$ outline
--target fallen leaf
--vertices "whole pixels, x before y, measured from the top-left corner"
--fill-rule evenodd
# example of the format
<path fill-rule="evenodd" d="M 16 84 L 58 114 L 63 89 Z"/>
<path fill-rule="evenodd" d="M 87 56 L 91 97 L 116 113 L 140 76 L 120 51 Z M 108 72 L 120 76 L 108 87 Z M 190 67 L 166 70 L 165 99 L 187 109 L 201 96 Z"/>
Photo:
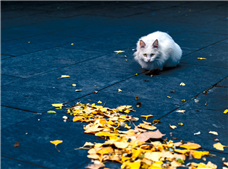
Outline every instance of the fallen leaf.
<path fill-rule="evenodd" d="M 70 78 L 70 76 L 68 75 L 60 75 L 62 76 L 57 79 L 62 78 Z"/>
<path fill-rule="evenodd" d="M 97 103 L 101 103 L 103 102 L 99 100 Z"/>
<path fill-rule="evenodd" d="M 185 83 L 181 82 L 180 85 L 181 86 L 185 86 Z"/>
<path fill-rule="evenodd" d="M 135 76 L 139 75 L 137 74 L 139 73 L 135 73 Z"/>
<path fill-rule="evenodd" d="M 91 164 L 86 167 L 88 169 L 99 169 L 104 167 L 106 166 L 102 163 L 98 164 Z"/>
<path fill-rule="evenodd" d="M 103 147 L 96 152 L 97 154 L 101 154 L 103 157 L 104 154 L 108 154 L 113 152 L 113 148 L 109 146 L 110 147 Z"/>
<path fill-rule="evenodd" d="M 142 128 L 145 129 L 150 130 L 154 130 L 158 127 L 148 125 L 146 124 L 141 123 L 137 126 Z"/>
<path fill-rule="evenodd" d="M 206 58 L 198 57 L 196 58 L 199 60 L 206 60 Z"/>
<path fill-rule="evenodd" d="M 153 115 L 142 115 L 140 116 L 146 118 L 146 120 L 151 117 L 153 117 Z"/>
<path fill-rule="evenodd" d="M 185 113 L 187 111 L 185 110 L 178 110 L 175 112 L 181 113 Z"/>
<path fill-rule="evenodd" d="M 175 93 L 176 91 L 177 90 L 174 90 L 170 91 L 170 93 Z"/>
<path fill-rule="evenodd" d="M 89 146 L 90 147 L 94 146 L 94 144 L 90 142 L 86 142 L 83 146 L 84 147 Z"/>
<path fill-rule="evenodd" d="M 183 123 L 178 123 L 179 126 L 183 126 Z"/>
<path fill-rule="evenodd" d="M 158 160 L 162 157 L 162 153 L 160 152 L 148 152 L 146 153 L 145 153 L 144 157 L 153 161 L 160 161 Z"/>
<path fill-rule="evenodd" d="M 141 105 L 141 102 L 137 102 L 136 105 L 136 107 L 141 107 L 142 103 Z"/>
<path fill-rule="evenodd" d="M 129 164 L 128 165 L 129 169 L 140 169 L 141 164 L 141 160 L 138 160 Z M 122 168 L 122 167 L 121 166 L 121 168 Z"/>
<path fill-rule="evenodd" d="M 18 143 L 17 141 L 14 145 L 14 147 L 19 147 L 20 145 L 19 141 Z"/>
<path fill-rule="evenodd" d="M 81 89 L 76 89 L 75 92 L 81 92 L 83 90 Z"/>
<path fill-rule="evenodd" d="M 226 114 L 228 113 L 228 109 L 225 109 L 223 113 Z"/>
<path fill-rule="evenodd" d="M 217 169 L 217 165 L 214 164 L 210 161 L 208 161 L 207 166 L 213 169 Z"/>
<path fill-rule="evenodd" d="M 60 140 L 53 140 L 55 141 L 50 141 L 50 143 L 54 144 L 56 146 L 64 141 Z"/>
<path fill-rule="evenodd" d="M 72 47 L 74 44 L 75 43 L 71 43 Z"/>
<path fill-rule="evenodd" d="M 201 159 L 202 156 L 209 155 L 209 152 L 207 151 L 196 151 L 192 150 L 191 152 L 190 150 L 190 154 L 194 156 L 193 157 L 197 159 Z"/>
<path fill-rule="evenodd" d="M 195 143 L 187 142 L 187 144 L 180 145 L 181 148 L 190 149 L 197 149 L 201 147 L 200 145 Z"/>
<path fill-rule="evenodd" d="M 113 51 L 117 53 L 116 54 L 122 53 L 126 51 L 119 50 L 117 51 Z"/>
<path fill-rule="evenodd" d="M 120 89 L 118 89 L 118 92 L 122 92 L 122 90 Z"/>
<path fill-rule="evenodd" d="M 137 100 L 140 98 L 137 96 L 134 98 Z"/>
<path fill-rule="evenodd" d="M 193 134 L 196 135 L 200 135 L 201 134 L 200 130 L 199 132 Z"/>
<path fill-rule="evenodd" d="M 137 136 L 137 140 L 144 142 L 151 138 L 154 139 L 158 139 L 162 138 L 165 134 L 163 134 L 158 130 L 157 130 L 153 132 L 148 132 L 142 133 Z"/>
<path fill-rule="evenodd" d="M 174 125 L 170 125 L 169 123 L 170 128 L 173 129 L 174 129 L 178 127 Z"/>
<path fill-rule="evenodd" d="M 167 96 L 167 98 L 173 98 L 171 96 Z"/>
<path fill-rule="evenodd" d="M 217 135 L 219 134 L 215 131 L 209 131 L 208 133 L 210 134 Z"/>
<path fill-rule="evenodd" d="M 46 112 L 48 113 L 56 113 L 56 111 L 50 110 L 48 111 Z"/>
<path fill-rule="evenodd" d="M 228 167 L 228 162 L 223 162 L 224 165 Z"/>
<path fill-rule="evenodd" d="M 159 120 L 153 120 L 152 123 L 161 123 L 161 121 Z"/>
<path fill-rule="evenodd" d="M 187 100 L 183 99 L 180 101 L 184 102 Z"/>
<path fill-rule="evenodd" d="M 128 147 L 129 143 L 123 142 L 115 142 L 114 144 L 117 148 L 124 149 Z"/>
<path fill-rule="evenodd" d="M 73 87 L 77 86 L 75 85 L 77 84 L 72 84 Z"/>
<path fill-rule="evenodd" d="M 228 147 L 223 145 L 219 142 L 217 143 L 216 143 L 212 146 L 218 150 L 224 151 L 224 147 Z"/>

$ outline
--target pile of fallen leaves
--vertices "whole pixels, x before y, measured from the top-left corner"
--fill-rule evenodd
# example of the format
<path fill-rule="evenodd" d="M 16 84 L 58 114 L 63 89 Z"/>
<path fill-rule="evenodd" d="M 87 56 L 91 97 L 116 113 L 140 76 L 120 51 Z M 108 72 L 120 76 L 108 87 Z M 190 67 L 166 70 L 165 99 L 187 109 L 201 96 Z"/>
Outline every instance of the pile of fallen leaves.
<path fill-rule="evenodd" d="M 84 127 L 84 133 L 89 133 L 106 139 L 105 143 L 94 143 L 86 142 L 83 147 L 77 148 L 79 149 L 89 147 L 88 158 L 93 159 L 94 164 L 86 167 L 96 169 L 105 167 L 104 162 L 110 161 L 122 163 L 121 169 L 173 169 L 181 166 L 187 166 L 192 169 L 201 168 L 207 168 L 214 169 L 218 167 L 209 161 L 207 164 L 201 163 L 189 163 L 185 165 L 185 160 L 194 158 L 199 159 L 203 156 L 207 156 L 210 155 L 208 151 L 197 151 L 201 146 L 198 144 L 189 142 L 185 143 L 183 141 L 175 143 L 166 139 L 162 139 L 163 135 L 158 129 L 155 131 L 151 131 L 156 129 L 156 126 L 148 122 L 144 121 L 137 126 L 134 123 L 140 119 L 127 114 L 133 111 L 132 106 L 126 105 L 115 108 L 117 109 L 112 109 L 98 105 L 77 103 L 76 105 L 68 109 L 67 113 L 74 116 L 73 121 L 75 122 L 80 121 L 90 123 Z M 152 114 L 147 116 L 141 116 L 147 118 L 152 117 Z M 129 124 L 135 125 L 133 130 Z"/>

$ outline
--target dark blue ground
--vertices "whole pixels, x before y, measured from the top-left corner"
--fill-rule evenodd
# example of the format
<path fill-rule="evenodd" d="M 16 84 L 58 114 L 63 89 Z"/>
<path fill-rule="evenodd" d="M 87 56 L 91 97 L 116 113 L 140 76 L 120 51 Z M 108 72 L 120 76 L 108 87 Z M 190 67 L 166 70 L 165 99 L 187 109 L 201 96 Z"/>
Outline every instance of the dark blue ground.
<path fill-rule="evenodd" d="M 97 142 L 104 142 L 92 135 L 84 135 L 83 124 L 79 123 L 63 122 L 62 116 L 66 115 L 66 109 L 58 110 L 56 114 L 48 114 L 47 111 L 53 108 L 50 104 L 57 103 L 67 103 L 68 108 L 78 101 L 88 103 L 88 99 L 106 102 L 106 106 L 113 108 L 125 104 L 133 105 L 136 112 L 131 114 L 138 117 L 142 114 L 151 114 L 155 116 L 149 120 L 160 119 L 162 123 L 156 126 L 170 139 L 169 133 L 180 140 L 193 141 L 200 144 L 203 148 L 218 157 L 208 157 L 206 162 L 211 161 L 222 168 L 222 156 L 228 161 L 228 146 L 223 152 L 213 148 L 214 138 L 218 138 L 222 144 L 228 145 L 228 114 L 223 114 L 224 110 L 228 108 L 228 78 L 228 21 L 228 2 L 177 2 L 1 2 L 1 168 L 6 169 L 18 169 L 43 168 L 66 169 L 85 168 L 91 160 L 87 158 L 87 150 L 73 150 L 83 145 L 86 141 Z M 170 34 L 181 47 L 184 53 L 180 65 L 176 68 L 164 71 L 159 75 L 152 77 L 146 76 L 140 66 L 134 61 L 132 56 L 137 40 L 142 36 L 158 30 L 164 31 Z M 55 150 L 54 145 L 50 144 L 50 140 L 63 140 L 63 143 L 58 145 L 59 153 Z M 105 166 L 112 169 L 121 168 L 119 164 L 109 163 Z M 185 125 L 173 130 L 169 128 L 169 124 L 176 125 L 181 122 Z M 139 96 L 139 100 L 142 104 L 141 108 L 136 108 L 135 96 Z M 70 75 L 69 79 L 56 79 L 62 75 Z M 208 134 L 209 131 L 218 131 L 218 136 Z M 114 50 L 123 50 L 126 52 L 115 55 Z M 176 112 L 176 109 L 186 110 L 185 114 Z M 20 142 L 20 146 L 15 149 L 14 142 Z M 198 57 L 208 58 L 205 60 L 197 60 Z M 99 90 L 98 94 L 93 94 L 93 90 Z M 75 92 L 75 89 L 82 89 L 82 92 Z M 182 81 L 186 86 L 179 86 Z M 124 92 L 118 93 L 119 87 Z M 134 73 L 142 73 L 135 77 Z M 199 131 L 201 135 L 193 135 Z M 73 82 L 78 86 L 72 87 Z M 197 104 L 194 99 L 200 100 Z M 175 93 L 169 92 L 176 89 Z M 207 91 L 206 96 L 202 91 Z M 187 100 L 183 104 L 182 99 Z M 166 97 L 171 95 L 171 99 Z"/>

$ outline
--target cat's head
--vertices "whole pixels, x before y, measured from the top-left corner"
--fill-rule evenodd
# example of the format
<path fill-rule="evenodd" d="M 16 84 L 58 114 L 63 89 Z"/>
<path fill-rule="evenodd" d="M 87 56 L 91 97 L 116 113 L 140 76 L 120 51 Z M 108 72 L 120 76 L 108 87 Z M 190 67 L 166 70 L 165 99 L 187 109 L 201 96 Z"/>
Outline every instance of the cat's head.
<path fill-rule="evenodd" d="M 160 54 L 159 49 L 159 43 L 157 39 L 155 41 L 149 44 L 149 43 L 147 44 L 142 40 L 139 41 L 137 45 L 139 46 L 137 48 L 138 52 L 138 53 L 140 57 L 144 62 L 149 62 L 147 63 L 152 62 L 157 60 L 155 59 L 158 59 Z"/>

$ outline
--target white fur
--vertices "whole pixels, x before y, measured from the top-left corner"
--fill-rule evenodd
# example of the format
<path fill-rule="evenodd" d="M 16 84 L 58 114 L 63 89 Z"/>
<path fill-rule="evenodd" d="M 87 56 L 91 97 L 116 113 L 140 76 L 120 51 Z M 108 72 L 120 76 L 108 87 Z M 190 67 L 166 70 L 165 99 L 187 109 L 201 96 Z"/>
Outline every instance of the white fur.
<path fill-rule="evenodd" d="M 143 69 L 147 69 L 151 70 L 158 69 L 163 70 L 163 67 L 174 67 L 178 65 L 180 61 L 182 55 L 182 51 L 179 45 L 175 43 L 171 36 L 164 32 L 157 31 L 146 36 L 141 37 L 137 43 L 137 50 L 134 54 L 134 59 L 140 64 Z M 141 40 L 146 44 L 144 48 L 140 48 L 140 40 Z M 154 47 L 153 48 L 153 44 L 157 38 L 158 42 L 158 48 Z M 148 54 L 145 58 L 144 54 Z M 155 54 L 152 57 L 151 54 Z"/>

